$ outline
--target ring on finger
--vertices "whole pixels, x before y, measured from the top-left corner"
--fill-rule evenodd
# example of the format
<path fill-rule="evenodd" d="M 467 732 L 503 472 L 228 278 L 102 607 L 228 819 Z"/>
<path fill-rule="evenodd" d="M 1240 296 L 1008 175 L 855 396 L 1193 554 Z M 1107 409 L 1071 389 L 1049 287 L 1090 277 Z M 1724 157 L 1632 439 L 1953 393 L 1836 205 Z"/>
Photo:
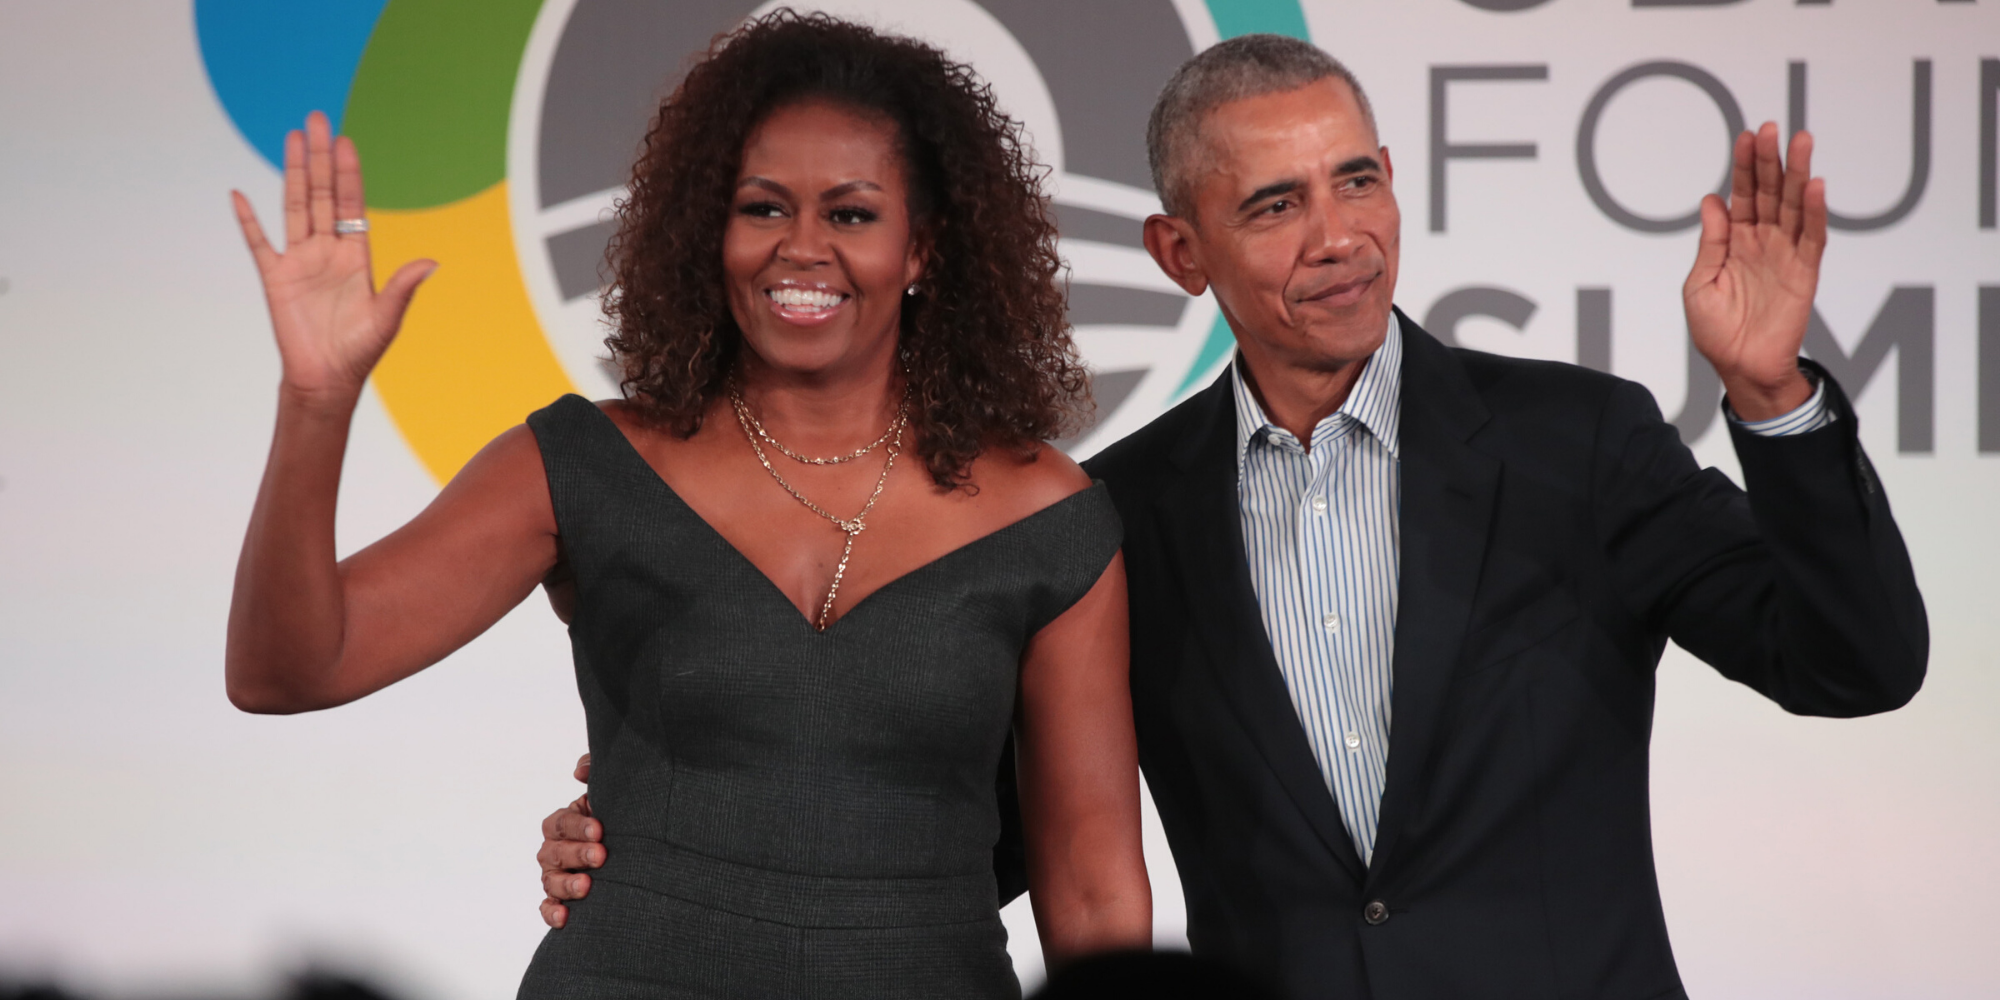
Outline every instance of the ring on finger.
<path fill-rule="evenodd" d="M 349 235 L 366 234 L 369 229 L 369 221 L 365 218 L 352 218 L 348 219 L 339 219 L 334 222 L 333 231 L 339 235 Z"/>

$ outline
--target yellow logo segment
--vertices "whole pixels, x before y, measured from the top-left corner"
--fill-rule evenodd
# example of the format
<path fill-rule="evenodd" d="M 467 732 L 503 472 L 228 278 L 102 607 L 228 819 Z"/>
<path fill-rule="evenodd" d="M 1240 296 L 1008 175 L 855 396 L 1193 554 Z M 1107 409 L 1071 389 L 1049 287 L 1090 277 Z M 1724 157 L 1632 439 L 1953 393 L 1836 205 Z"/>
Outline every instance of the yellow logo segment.
<path fill-rule="evenodd" d="M 488 441 L 574 387 L 543 334 L 523 283 L 509 216 L 507 184 L 504 180 L 471 197 L 436 208 L 410 211 L 370 210 L 373 264 L 378 285 L 405 261 L 425 256 L 441 265 L 415 296 L 398 336 L 374 372 L 373 381 L 392 418 L 421 461 L 440 483 L 449 479 Z"/>

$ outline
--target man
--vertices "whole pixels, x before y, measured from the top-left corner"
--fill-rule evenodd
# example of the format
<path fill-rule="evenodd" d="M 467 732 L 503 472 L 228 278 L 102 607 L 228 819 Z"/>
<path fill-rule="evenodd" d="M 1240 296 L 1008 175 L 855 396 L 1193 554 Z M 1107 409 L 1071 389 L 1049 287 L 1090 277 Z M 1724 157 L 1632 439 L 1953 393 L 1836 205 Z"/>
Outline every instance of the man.
<path fill-rule="evenodd" d="M 1684 292 L 1690 336 L 1719 373 L 1748 495 L 1713 470 L 1700 470 L 1641 386 L 1580 368 L 1444 348 L 1391 306 L 1400 244 L 1392 166 L 1360 87 L 1340 64 L 1301 41 L 1251 35 L 1206 50 L 1175 74 L 1155 107 L 1147 141 L 1166 213 L 1146 220 L 1146 245 L 1163 270 L 1192 295 L 1212 289 L 1240 348 L 1230 371 L 1212 386 L 1085 464 L 1110 486 L 1124 521 L 1131 594 L 1132 686 L 1141 760 L 1183 879 L 1193 949 L 1264 974 L 1293 997 L 1680 997 L 1650 850 L 1647 753 L 1656 664 L 1668 638 L 1795 713 L 1846 717 L 1894 709 L 1915 695 L 1926 669 L 1927 624 L 1906 553 L 1840 387 L 1799 356 L 1827 231 L 1823 182 L 1809 178 L 1810 137 L 1796 136 L 1782 167 L 1775 125 L 1737 139 L 1731 200 L 1704 199 L 1701 244 Z M 576 898 L 601 847 L 576 842 L 596 824 L 568 810 L 551 817 L 543 858 L 551 897 Z"/>

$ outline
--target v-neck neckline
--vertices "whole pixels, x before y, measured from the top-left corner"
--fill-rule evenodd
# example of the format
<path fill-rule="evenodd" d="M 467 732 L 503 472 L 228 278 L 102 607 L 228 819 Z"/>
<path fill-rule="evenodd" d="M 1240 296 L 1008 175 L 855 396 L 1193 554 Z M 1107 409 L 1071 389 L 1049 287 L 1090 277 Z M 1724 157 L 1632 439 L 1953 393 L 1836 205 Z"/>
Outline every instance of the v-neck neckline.
<path fill-rule="evenodd" d="M 772 596 L 791 612 L 789 616 L 817 636 L 828 635 L 867 605 L 879 594 L 932 569 L 945 561 L 1052 512 L 1084 496 L 1106 488 L 1100 481 L 1011 522 L 959 545 L 886 581 L 863 596 L 822 630 L 793 603 L 782 587 L 725 535 L 688 503 L 644 456 L 619 425 L 595 403 L 583 400 L 621 443 L 627 456 L 645 470 L 649 479 L 675 504 L 695 521 L 745 568 L 760 581 Z"/>

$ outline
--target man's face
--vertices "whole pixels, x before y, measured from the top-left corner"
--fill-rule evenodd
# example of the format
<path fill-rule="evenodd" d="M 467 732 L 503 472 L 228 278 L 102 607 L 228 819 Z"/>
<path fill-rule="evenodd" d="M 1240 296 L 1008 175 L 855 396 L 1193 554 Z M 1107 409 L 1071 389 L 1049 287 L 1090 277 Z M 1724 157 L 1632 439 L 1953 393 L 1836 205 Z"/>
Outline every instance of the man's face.
<path fill-rule="evenodd" d="M 1159 218 L 1149 225 L 1149 248 L 1165 270 L 1193 295 L 1211 285 L 1250 362 L 1334 372 L 1373 353 L 1387 330 L 1398 265 L 1400 214 L 1393 192 L 1390 160 L 1348 85 L 1337 79 L 1325 79 L 1297 89 L 1245 99 L 1213 109 L 1201 125 L 1206 160 L 1197 160 L 1190 187 L 1191 219 Z"/>

